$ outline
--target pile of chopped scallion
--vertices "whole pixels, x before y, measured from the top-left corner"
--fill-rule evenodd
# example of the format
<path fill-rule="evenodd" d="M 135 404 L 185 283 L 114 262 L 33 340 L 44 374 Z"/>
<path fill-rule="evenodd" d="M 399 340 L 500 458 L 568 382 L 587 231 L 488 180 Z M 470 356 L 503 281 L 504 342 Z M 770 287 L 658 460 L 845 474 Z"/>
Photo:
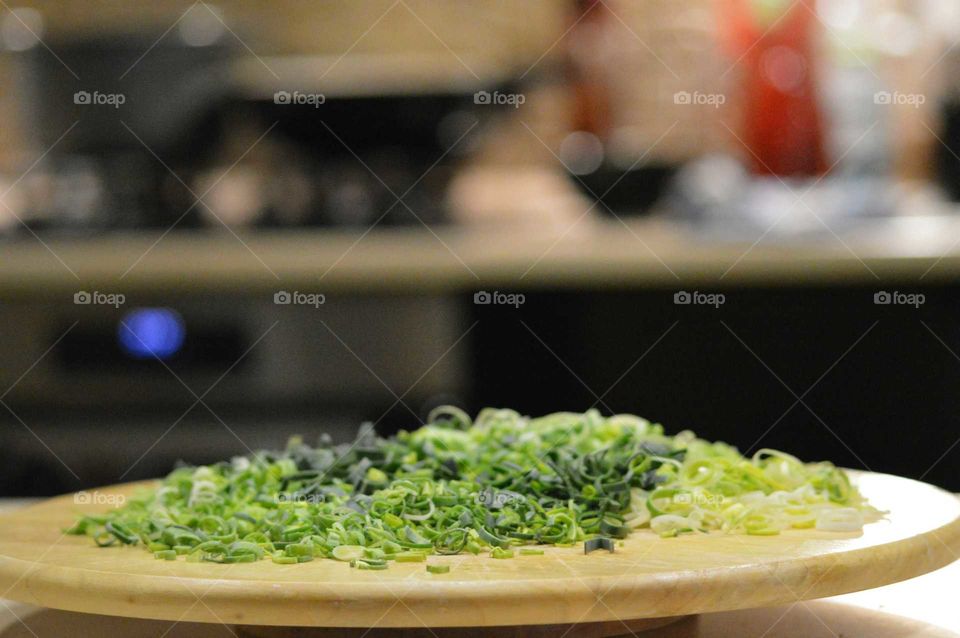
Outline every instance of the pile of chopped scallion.
<path fill-rule="evenodd" d="M 617 541 L 644 527 L 663 537 L 714 531 L 768 536 L 794 527 L 853 532 L 862 528 L 864 517 L 875 515 L 843 472 L 829 463 L 806 464 L 787 454 L 765 448 L 747 459 L 727 444 L 706 442 L 685 431 L 673 437 L 664 435 L 662 427 L 632 415 L 603 416 L 596 410 L 528 418 L 508 409 L 485 409 L 473 420 L 459 408 L 444 406 L 431 412 L 426 426 L 388 438 L 377 437 L 370 427 L 363 427 L 353 443 L 332 446 L 326 438 L 313 448 L 294 437 L 283 452 L 264 452 L 207 466 L 177 468 L 157 487 L 102 515 L 83 516 L 68 532 L 90 535 L 99 546 L 142 544 L 159 559 L 235 563 L 268 559 L 285 565 L 329 557 L 365 570 L 385 570 L 390 562 L 425 562 L 428 554 L 488 553 L 496 559 L 544 552 L 537 545 L 569 547 L 583 542 L 585 551 L 614 549 Z M 427 564 L 430 573 L 446 573 L 449 565 Z"/>

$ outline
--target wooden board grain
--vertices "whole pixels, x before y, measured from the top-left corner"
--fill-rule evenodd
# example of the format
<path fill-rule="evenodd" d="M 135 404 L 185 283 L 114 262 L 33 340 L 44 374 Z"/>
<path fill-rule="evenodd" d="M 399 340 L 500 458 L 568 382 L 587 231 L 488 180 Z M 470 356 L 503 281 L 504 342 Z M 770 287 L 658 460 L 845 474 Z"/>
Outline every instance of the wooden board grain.
<path fill-rule="evenodd" d="M 804 529 L 766 538 L 715 533 L 664 539 L 648 532 L 636 532 L 613 554 L 597 552 L 585 557 L 581 548 L 547 548 L 544 556 L 519 556 L 508 561 L 470 555 L 429 557 L 430 562 L 451 565 L 449 574 L 427 574 L 422 563 L 393 564 L 387 571 L 358 571 L 341 562 L 322 560 L 296 565 L 278 565 L 268 562 L 229 565 L 158 561 L 142 548 L 96 548 L 88 538 L 65 536 L 60 532 L 79 514 L 105 510 L 104 504 L 76 505 L 73 495 L 59 497 L 0 517 L 0 596 L 50 608 L 130 617 L 253 625 L 292 625 L 322 627 L 475 627 L 595 622 L 674 616 L 776 605 L 860 590 L 914 577 L 948 564 L 960 554 L 960 503 L 954 496 L 926 484 L 882 474 L 854 473 L 856 483 L 875 506 L 889 512 L 885 519 L 867 525 L 862 533 L 830 533 Z M 134 485 L 98 489 L 96 501 L 109 494 L 129 494 Z"/>

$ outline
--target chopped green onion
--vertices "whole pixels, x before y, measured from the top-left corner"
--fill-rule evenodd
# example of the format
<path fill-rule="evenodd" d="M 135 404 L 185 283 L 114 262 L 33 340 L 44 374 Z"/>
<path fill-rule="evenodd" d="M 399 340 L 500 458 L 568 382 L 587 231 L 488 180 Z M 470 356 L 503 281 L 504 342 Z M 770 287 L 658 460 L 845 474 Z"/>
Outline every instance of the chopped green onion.
<path fill-rule="evenodd" d="M 604 549 L 612 553 L 615 551 L 615 545 L 612 539 L 602 537 L 585 540 L 584 547 L 584 553 L 587 554 L 600 549 Z"/>
<path fill-rule="evenodd" d="M 364 547 L 357 545 L 341 545 L 336 547 L 332 551 L 332 557 L 337 560 L 347 562 L 360 558 L 364 556 Z"/>
<path fill-rule="evenodd" d="M 605 519 L 600 522 L 599 532 L 607 536 L 619 539 L 625 538 L 630 534 L 631 530 L 628 526 L 623 525 L 619 525 Z"/>
<path fill-rule="evenodd" d="M 396 562 L 424 562 L 426 559 L 426 555 L 421 552 L 404 552 L 393 555 L 393 557 Z"/>
<path fill-rule="evenodd" d="M 497 559 L 513 555 L 515 545 L 534 545 L 613 550 L 615 542 L 641 530 L 664 537 L 715 531 L 763 536 L 791 529 L 855 531 L 881 515 L 867 503 L 844 472 L 829 463 L 805 463 L 788 454 L 764 448 L 748 458 L 729 445 L 697 439 L 690 431 L 667 437 L 661 426 L 628 414 L 604 416 L 596 410 L 529 418 L 509 409 L 484 409 L 473 419 L 457 407 L 445 406 L 432 410 L 426 425 L 384 439 L 362 426 L 354 442 L 337 446 L 325 439 L 313 448 L 295 436 L 282 451 L 266 451 L 206 466 L 176 468 L 156 488 L 131 497 L 120 507 L 80 517 L 67 533 L 89 536 L 97 546 L 140 545 L 160 559 L 184 554 L 188 562 L 247 563 L 269 558 L 282 566 L 322 558 L 348 562 L 358 569 L 383 569 L 390 560 L 423 562 L 428 554 L 489 553 Z M 540 554 L 540 549 L 521 548 L 520 555 Z"/>
<path fill-rule="evenodd" d="M 370 547 L 366 547 L 364 550 L 364 558 L 369 559 L 377 559 L 381 560 L 385 558 L 386 554 L 382 549 Z"/>
<path fill-rule="evenodd" d="M 444 574 L 450 572 L 450 565 L 428 564 L 426 567 L 426 571 L 433 574 Z"/>

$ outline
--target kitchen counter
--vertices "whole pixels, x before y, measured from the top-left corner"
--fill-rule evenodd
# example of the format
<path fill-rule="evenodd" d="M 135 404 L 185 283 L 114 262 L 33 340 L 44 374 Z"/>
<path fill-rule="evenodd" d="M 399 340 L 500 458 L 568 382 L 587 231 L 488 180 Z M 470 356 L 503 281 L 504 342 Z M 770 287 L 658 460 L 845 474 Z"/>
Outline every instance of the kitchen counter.
<path fill-rule="evenodd" d="M 758 242 L 763 230 L 720 236 L 659 218 L 642 218 L 623 223 L 586 217 L 576 224 L 551 228 L 511 227 L 472 228 L 449 226 L 397 228 L 379 227 L 369 230 L 240 231 L 235 235 L 225 230 L 153 231 L 69 239 L 43 234 L 44 244 L 28 236 L 5 242 L 0 253 L 0 293 L 6 296 L 55 297 L 79 289 L 180 292 L 269 290 L 284 286 L 340 291 L 432 293 L 461 292 L 487 288 L 518 290 L 541 288 L 716 286 L 907 283 L 943 283 L 960 278 L 960 215 L 879 219 L 788 238 L 771 233 Z"/>

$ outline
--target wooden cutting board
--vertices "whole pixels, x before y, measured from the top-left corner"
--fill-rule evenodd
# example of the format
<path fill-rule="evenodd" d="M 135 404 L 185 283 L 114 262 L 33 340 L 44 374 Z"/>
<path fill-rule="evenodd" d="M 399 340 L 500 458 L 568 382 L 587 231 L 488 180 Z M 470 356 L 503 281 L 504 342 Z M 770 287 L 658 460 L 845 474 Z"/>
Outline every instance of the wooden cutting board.
<path fill-rule="evenodd" d="M 78 514 L 107 510 L 109 505 L 78 505 L 69 494 L 0 517 L 0 597 L 52 608 L 128 617 L 251 625 L 292 625 L 316 627 L 478 627 L 617 622 L 786 604 L 879 586 L 920 575 L 952 562 L 960 553 L 960 500 L 930 485 L 888 475 L 852 472 L 854 480 L 873 505 L 889 512 L 886 519 L 867 525 L 862 533 L 830 533 L 804 529 L 766 538 L 715 533 L 663 539 L 647 531 L 636 532 L 613 555 L 602 551 L 584 556 L 582 548 L 547 548 L 544 555 L 501 560 L 469 555 L 429 557 L 428 562 L 451 565 L 449 574 L 427 574 L 423 563 L 398 563 L 383 571 L 359 571 L 332 559 L 294 565 L 276 565 L 269 561 L 229 565 L 159 561 L 141 547 L 97 548 L 89 538 L 62 535 Z M 92 501 L 103 503 L 107 495 L 129 495 L 136 485 L 123 485 L 90 492 Z"/>
<path fill-rule="evenodd" d="M 705 614 L 669 625 L 656 633 L 656 638 L 729 638 L 733 636 L 752 638 L 906 638 L 960 638 L 960 634 L 912 619 L 862 608 L 821 601 L 815 601 L 803 604 Z M 123 618 L 37 608 L 7 603 L 11 608 L 0 606 L 0 638 L 102 638 L 106 636 L 129 638 L 232 638 L 247 638 L 249 631 L 230 629 L 210 624 L 179 622 L 174 627 L 170 621 Z M 314 630 L 298 630 L 297 638 L 316 635 L 326 638 L 344 638 L 344 630 Z M 395 638 L 399 630 L 355 630 L 366 638 Z M 564 636 L 562 631 L 546 634 L 551 638 L 575 638 L 575 630 Z M 445 638 L 443 629 L 423 633 L 430 638 Z M 462 629 L 456 629 L 456 638 L 473 638 Z M 484 629 L 483 638 L 491 638 L 491 632 Z M 616 634 L 623 635 L 626 630 L 621 625 Z M 641 638 L 627 633 L 622 638 Z"/>

